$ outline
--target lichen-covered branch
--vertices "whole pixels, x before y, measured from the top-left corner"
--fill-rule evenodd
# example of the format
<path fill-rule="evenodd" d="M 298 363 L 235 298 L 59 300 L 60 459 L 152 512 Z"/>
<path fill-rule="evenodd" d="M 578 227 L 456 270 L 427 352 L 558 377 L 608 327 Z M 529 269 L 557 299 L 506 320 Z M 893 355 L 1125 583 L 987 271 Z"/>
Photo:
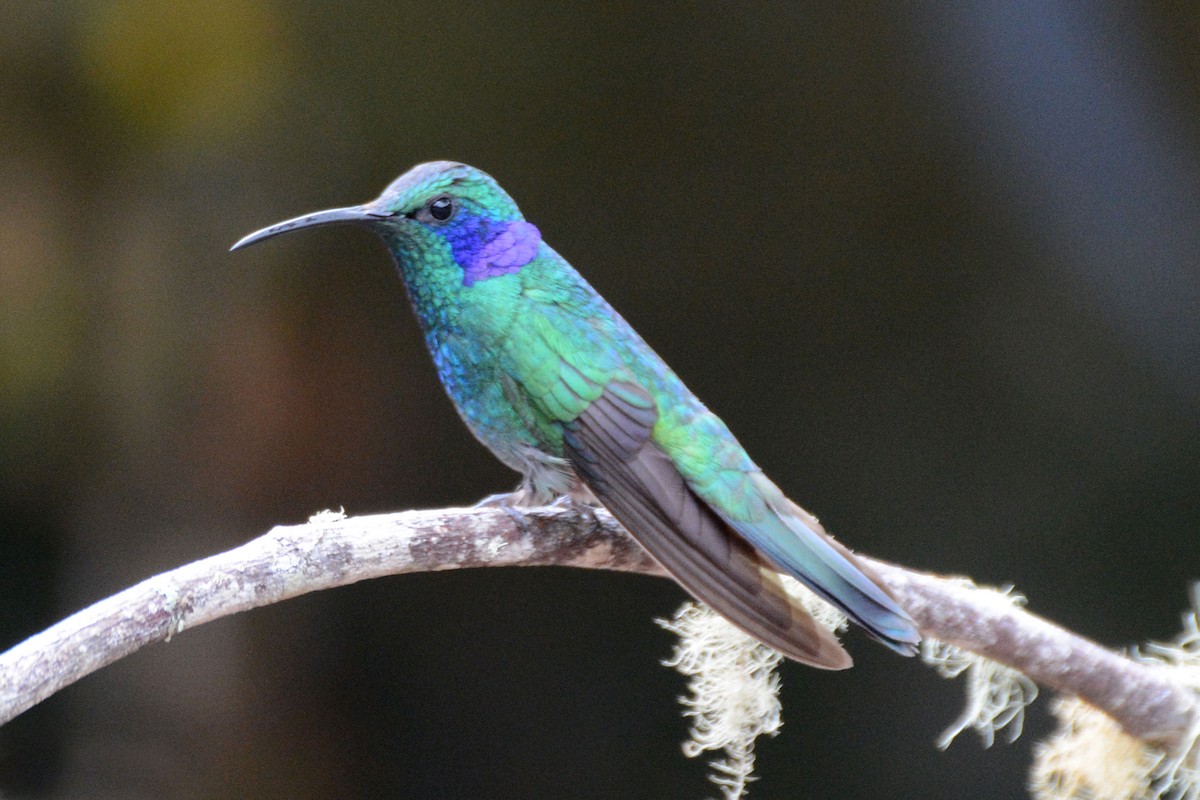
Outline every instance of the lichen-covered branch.
<path fill-rule="evenodd" d="M 997 592 L 982 591 L 968 582 L 930 575 L 868 559 L 927 635 L 1014 668 L 1043 686 L 1078 697 L 1107 713 L 1133 736 L 1155 742 L 1170 750 L 1182 744 L 1200 719 L 1200 697 L 1167 666 L 1136 662 L 1030 613 Z"/>
<path fill-rule="evenodd" d="M 615 570 L 661 576 L 665 574 L 607 513 L 551 507 L 524 510 L 523 521 L 498 509 L 445 509 L 348 518 L 326 512 L 303 525 L 281 526 L 242 546 L 159 575 L 91 606 L 0 655 L 0 725 L 88 674 L 151 643 L 167 640 L 184 630 L 224 616 L 315 591 L 382 576 L 473 567 L 550 565 Z M 1017 669 L 1043 685 L 1080 697 L 1107 713 L 1127 731 L 1171 749 L 1181 746 L 1200 721 L 1200 704 L 1193 689 L 1165 667 L 1133 662 L 958 579 L 942 578 L 879 561 L 868 560 L 919 624 L 924 636 L 948 642 Z"/>

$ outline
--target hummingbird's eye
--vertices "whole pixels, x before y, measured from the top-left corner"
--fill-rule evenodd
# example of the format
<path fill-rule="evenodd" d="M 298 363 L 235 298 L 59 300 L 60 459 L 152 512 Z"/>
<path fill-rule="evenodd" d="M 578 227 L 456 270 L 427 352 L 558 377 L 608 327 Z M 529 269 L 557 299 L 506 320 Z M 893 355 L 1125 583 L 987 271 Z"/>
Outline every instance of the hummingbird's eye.
<path fill-rule="evenodd" d="M 428 205 L 429 214 L 432 219 L 439 222 L 444 222 L 450 219 L 453 215 L 456 209 L 454 201 L 451 197 L 442 195 L 432 200 Z"/>

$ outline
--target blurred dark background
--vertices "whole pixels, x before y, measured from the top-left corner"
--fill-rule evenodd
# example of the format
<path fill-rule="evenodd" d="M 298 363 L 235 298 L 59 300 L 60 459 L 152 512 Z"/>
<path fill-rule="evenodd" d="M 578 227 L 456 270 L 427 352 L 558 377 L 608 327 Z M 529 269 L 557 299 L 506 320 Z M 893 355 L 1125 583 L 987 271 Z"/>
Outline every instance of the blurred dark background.
<path fill-rule="evenodd" d="M 772 478 L 856 549 L 921 568 L 1016 584 L 1036 611 L 1113 647 L 1172 635 L 1199 567 L 1200 381 L 1200 8 L 1186 4 L 679 4 L 487 4 L 120 1 L 0 4 L 0 648 L 138 580 L 335 506 L 354 514 L 469 503 L 516 480 L 471 439 L 442 394 L 383 246 L 361 230 L 316 230 L 231 256 L 228 245 L 250 230 L 307 211 L 365 201 L 414 163 L 445 157 L 491 171 L 541 229 L 729 424 Z M 680 677 L 658 665 L 673 643 L 650 619 L 672 613 L 684 595 L 667 581 L 562 570 L 496 570 L 385 579 L 303 598 L 189 631 L 87 678 L 0 729 L 0 795 L 16 798 L 356 798 L 705 797 L 704 766 L 681 757 Z M 838 675 L 785 666 L 784 733 L 761 746 L 756 798 L 1020 797 L 1034 739 L 1049 728 L 1044 701 L 1033 709 L 1021 742 L 984 751 L 969 733 L 941 754 L 932 742 L 960 710 L 962 689 L 852 633 L 857 669 Z"/>

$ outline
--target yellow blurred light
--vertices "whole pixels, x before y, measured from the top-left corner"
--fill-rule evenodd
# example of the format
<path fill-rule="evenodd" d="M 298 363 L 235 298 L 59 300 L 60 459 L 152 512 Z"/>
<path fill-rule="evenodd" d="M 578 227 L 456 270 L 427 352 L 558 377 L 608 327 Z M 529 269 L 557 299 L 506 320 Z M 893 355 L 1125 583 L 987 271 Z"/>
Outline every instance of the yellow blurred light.
<path fill-rule="evenodd" d="M 86 77 L 106 103 L 138 131 L 155 138 L 209 138 L 225 136 L 252 124 L 280 73 L 285 48 L 272 6 L 259 0 L 213 0 L 203 3 L 180 3 L 169 0 L 120 0 L 96 5 L 92 15 L 84 20 L 81 32 L 80 53 Z"/>

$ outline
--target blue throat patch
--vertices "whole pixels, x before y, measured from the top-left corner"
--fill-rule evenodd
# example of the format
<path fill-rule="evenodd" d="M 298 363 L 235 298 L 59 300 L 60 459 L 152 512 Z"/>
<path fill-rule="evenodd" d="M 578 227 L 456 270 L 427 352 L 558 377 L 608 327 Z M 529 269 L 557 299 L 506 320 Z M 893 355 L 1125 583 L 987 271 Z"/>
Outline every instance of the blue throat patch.
<path fill-rule="evenodd" d="M 451 247 L 455 260 L 463 269 L 463 285 L 469 287 L 479 281 L 498 276 L 517 272 L 536 257 L 541 238 L 538 229 L 533 224 L 523 221 L 501 221 L 480 217 L 469 217 L 447 230 L 444 235 Z"/>

